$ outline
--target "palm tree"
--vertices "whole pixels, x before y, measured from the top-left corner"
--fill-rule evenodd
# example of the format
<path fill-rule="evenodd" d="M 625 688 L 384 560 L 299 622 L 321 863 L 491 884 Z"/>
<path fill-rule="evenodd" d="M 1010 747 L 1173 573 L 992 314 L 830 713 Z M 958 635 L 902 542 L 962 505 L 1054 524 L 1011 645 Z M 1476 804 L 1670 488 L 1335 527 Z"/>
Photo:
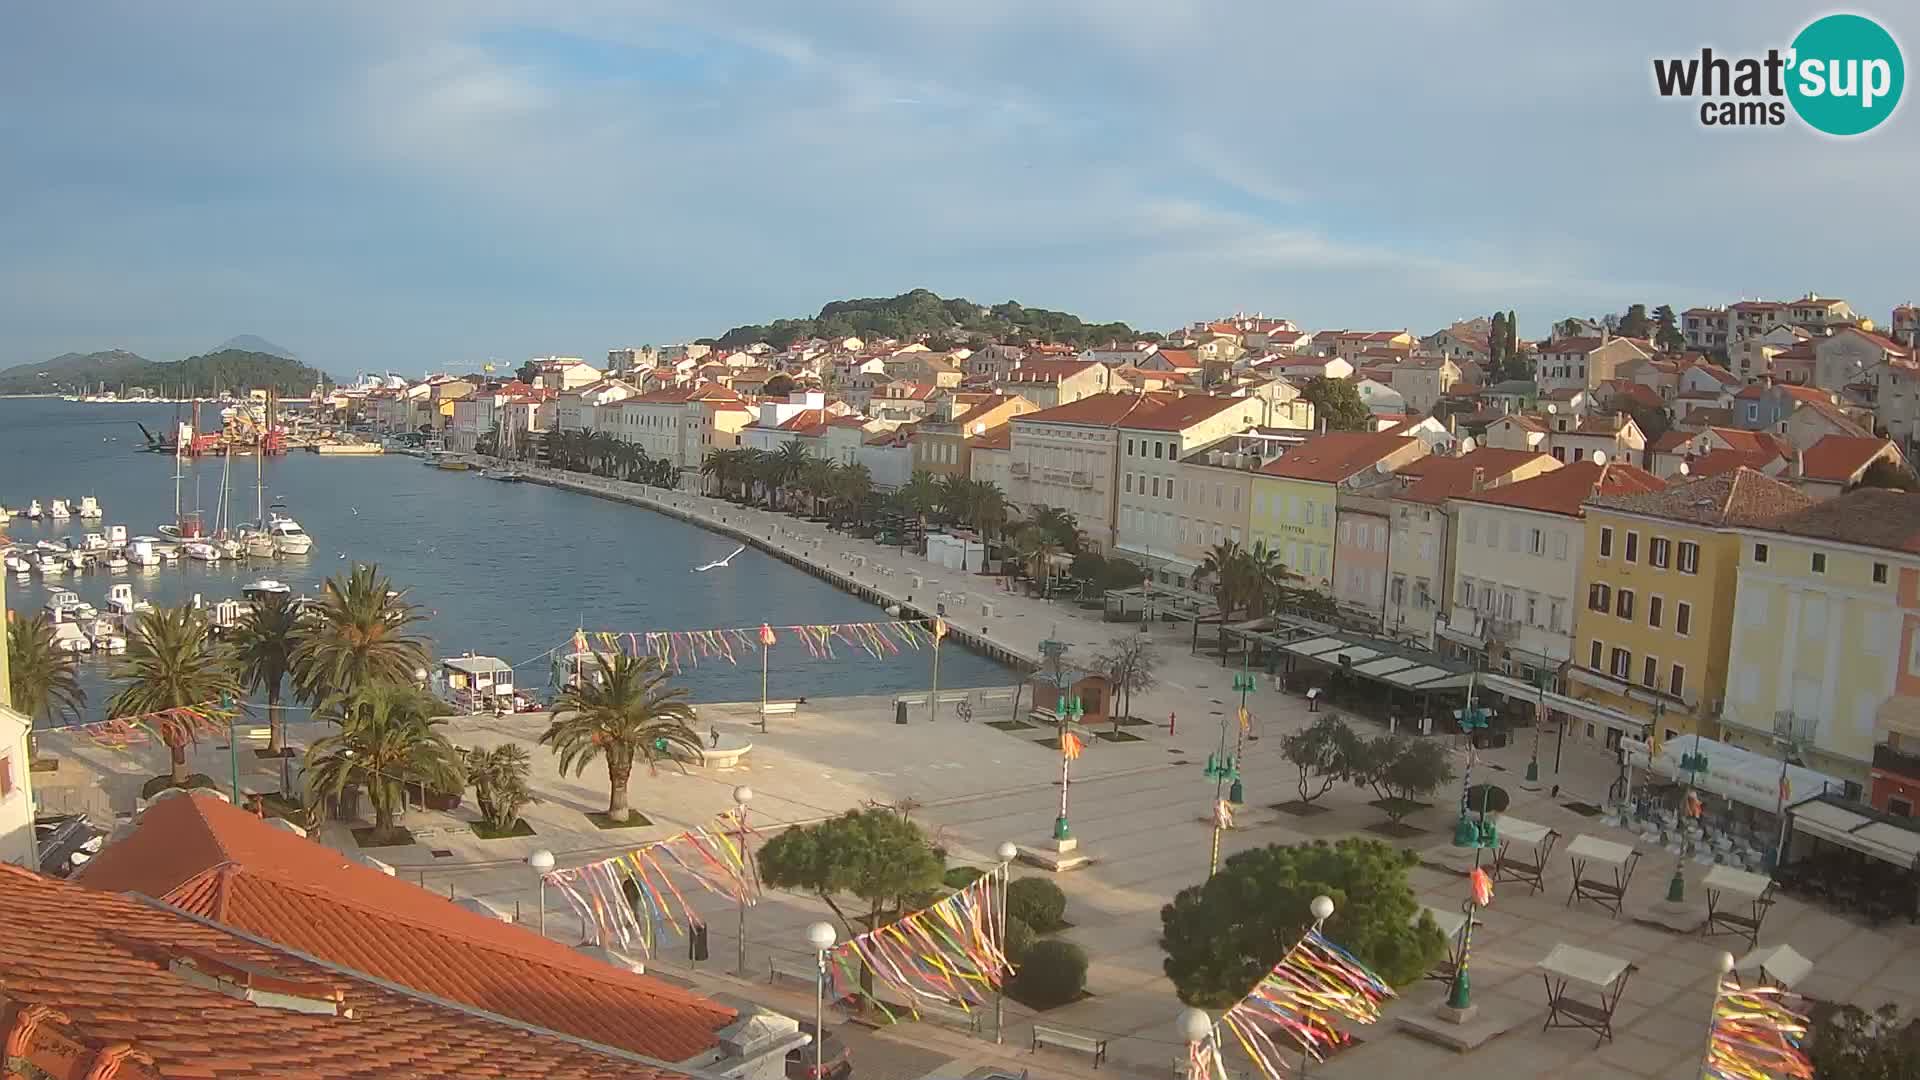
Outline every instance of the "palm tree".
<path fill-rule="evenodd" d="M 837 470 L 835 481 L 835 500 L 847 509 L 849 518 L 858 525 L 862 509 L 868 502 L 873 490 L 871 471 L 863 464 L 854 464 Z"/>
<path fill-rule="evenodd" d="M 940 496 L 940 485 L 932 473 L 926 470 L 914 470 L 908 482 L 900 490 L 911 507 L 920 525 L 924 530 L 927 515 L 939 506 Z"/>
<path fill-rule="evenodd" d="M 188 781 L 186 749 L 197 738 L 197 727 L 188 719 L 154 715 L 170 710 L 225 705 L 242 689 L 209 633 L 210 625 L 203 611 L 184 605 L 139 613 L 128 636 L 127 650 L 114 666 L 112 676 L 127 683 L 107 703 L 108 718 L 144 717 L 143 723 L 155 729 L 170 751 L 170 786 L 183 787 Z"/>
<path fill-rule="evenodd" d="M 269 753 L 278 754 L 284 747 L 285 725 L 281 698 L 283 682 L 291 669 L 295 652 L 304 627 L 302 612 L 285 594 L 268 594 L 244 614 L 227 639 L 227 656 L 237 680 L 249 690 L 265 690 L 269 727 Z"/>
<path fill-rule="evenodd" d="M 550 727 L 539 738 L 559 756 L 560 769 L 580 775 L 591 761 L 604 756 L 609 780 L 608 822 L 617 824 L 629 821 L 628 784 L 636 758 L 645 759 L 651 772 L 658 759 L 700 755 L 701 740 L 692 726 L 695 711 L 685 700 L 687 690 L 667 686 L 668 673 L 657 657 L 596 653 L 597 677 L 584 679 L 559 695 Z"/>
<path fill-rule="evenodd" d="M 625 445 L 610 432 L 596 431 L 587 434 L 584 450 L 588 461 L 598 465 L 593 471 L 596 475 L 611 476 L 615 465 Z"/>
<path fill-rule="evenodd" d="M 310 809 L 319 809 L 327 797 L 338 797 L 351 785 L 362 785 L 376 814 L 372 842 L 392 842 L 404 836 L 395 824 L 410 784 L 454 793 L 464 789 L 465 781 L 458 750 L 436 729 L 448 707 L 412 685 L 385 682 L 360 685 L 349 695 L 338 699 L 330 717 L 340 723 L 339 731 L 315 741 L 305 755 L 306 803 Z"/>
<path fill-rule="evenodd" d="M 1246 579 L 1246 568 L 1243 551 L 1236 542 L 1229 540 L 1215 543 L 1209 550 L 1199 569 L 1200 575 L 1211 579 L 1214 594 L 1223 618 L 1229 618 L 1238 607 Z"/>
<path fill-rule="evenodd" d="M 974 506 L 974 492 L 970 480 L 957 474 L 950 473 L 941 476 L 936 483 L 936 502 L 942 512 L 956 522 L 971 522 Z"/>
<path fill-rule="evenodd" d="M 1072 512 L 1052 506 L 1040 506 L 1034 508 L 1033 524 L 1047 533 L 1054 543 L 1068 553 L 1078 554 L 1080 546 L 1079 528 L 1076 516 Z"/>
<path fill-rule="evenodd" d="M 1286 567 L 1277 548 L 1268 545 L 1265 540 L 1260 540 L 1244 555 L 1247 580 L 1253 599 L 1254 615 L 1261 616 L 1271 613 L 1276 603 L 1299 577 Z"/>
<path fill-rule="evenodd" d="M 51 720 L 57 711 L 76 723 L 80 721 L 87 695 L 77 679 L 77 662 L 73 654 L 62 652 L 55 645 L 52 619 L 43 611 L 26 620 L 15 619 L 10 611 L 5 616 L 6 645 L 10 694 L 14 708 L 31 719 L 37 718 Z M 37 750 L 31 726 L 28 733 L 29 761 L 34 758 Z"/>
<path fill-rule="evenodd" d="M 325 581 L 322 597 L 294 651 L 291 672 L 295 689 L 301 699 L 318 706 L 377 682 L 413 684 L 428 661 L 426 642 L 407 630 L 425 617 L 374 565 L 361 564 L 346 575 L 338 575 Z"/>
<path fill-rule="evenodd" d="M 772 455 L 770 476 L 773 486 L 780 489 L 785 503 L 786 489 L 798 481 L 811 457 L 808 448 L 797 439 L 788 439 Z"/>
<path fill-rule="evenodd" d="M 1029 525 L 1021 530 L 1015 541 L 1016 550 L 1031 579 L 1038 580 L 1042 585 L 1043 589 L 1052 576 L 1053 559 L 1064 550 L 1046 530 L 1036 525 Z"/>
<path fill-rule="evenodd" d="M 833 493 L 836 473 L 840 467 L 829 459 L 818 457 L 809 457 L 803 466 L 799 480 L 801 488 L 810 499 L 810 516 L 818 516 L 821 501 Z"/>

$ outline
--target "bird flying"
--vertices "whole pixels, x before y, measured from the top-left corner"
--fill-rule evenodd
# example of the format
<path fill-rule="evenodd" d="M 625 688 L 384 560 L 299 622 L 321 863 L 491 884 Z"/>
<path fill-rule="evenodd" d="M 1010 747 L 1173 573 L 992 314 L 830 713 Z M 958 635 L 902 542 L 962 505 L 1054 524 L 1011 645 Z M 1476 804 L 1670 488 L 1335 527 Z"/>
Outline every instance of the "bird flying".
<path fill-rule="evenodd" d="M 693 568 L 692 572 L 704 572 L 719 568 L 730 568 L 730 561 L 746 549 L 746 545 L 741 545 L 723 559 L 707 563 Z"/>

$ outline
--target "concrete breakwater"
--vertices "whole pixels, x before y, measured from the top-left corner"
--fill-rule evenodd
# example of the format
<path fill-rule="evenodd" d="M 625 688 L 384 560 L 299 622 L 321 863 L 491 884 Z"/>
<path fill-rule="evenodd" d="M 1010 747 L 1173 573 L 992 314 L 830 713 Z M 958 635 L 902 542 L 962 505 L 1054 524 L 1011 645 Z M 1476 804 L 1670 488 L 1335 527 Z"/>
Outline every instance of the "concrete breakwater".
<path fill-rule="evenodd" d="M 991 632 L 998 614 L 993 595 L 966 593 L 963 601 L 922 580 L 917 586 L 912 569 L 898 570 L 872 555 L 788 529 L 779 521 L 750 521 L 755 512 L 718 500 L 682 492 L 661 492 L 633 483 L 547 470 L 531 470 L 522 474 L 527 481 L 649 509 L 740 541 L 881 607 L 898 606 L 902 618 L 931 618 L 944 604 L 948 635 L 984 655 L 1022 671 L 1036 670 L 1040 659 Z M 853 565 L 843 568 L 832 561 L 835 556 Z M 867 581 L 858 575 L 865 569 Z"/>

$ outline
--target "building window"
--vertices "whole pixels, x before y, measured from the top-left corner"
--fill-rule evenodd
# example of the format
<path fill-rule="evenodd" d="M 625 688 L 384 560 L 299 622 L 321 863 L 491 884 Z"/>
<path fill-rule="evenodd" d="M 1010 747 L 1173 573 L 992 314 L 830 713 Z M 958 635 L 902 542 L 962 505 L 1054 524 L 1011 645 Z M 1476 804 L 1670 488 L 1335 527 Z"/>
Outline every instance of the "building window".
<path fill-rule="evenodd" d="M 1643 662 L 1642 685 L 1648 688 L 1653 688 L 1657 685 L 1658 673 L 1658 659 L 1652 656 L 1646 656 Z"/>
<path fill-rule="evenodd" d="M 1135 456 L 1135 440 L 1130 437 L 1127 441 L 1127 448 L 1126 452 L 1128 456 Z"/>
<path fill-rule="evenodd" d="M 1652 567 L 1664 569 L 1670 566 L 1671 543 L 1667 538 L 1659 537 L 1653 537 L 1649 539 L 1648 552 L 1648 561 Z"/>
<path fill-rule="evenodd" d="M 1153 456 L 1157 460 L 1162 458 L 1163 443 L 1155 442 L 1154 445 L 1154 452 Z"/>
<path fill-rule="evenodd" d="M 1675 630 L 1677 635 L 1684 637 L 1688 636 L 1690 632 L 1691 605 L 1686 602 L 1679 602 L 1676 611 Z"/>
<path fill-rule="evenodd" d="M 1632 654 L 1627 650 L 1615 647 L 1610 652 L 1610 671 L 1615 678 L 1625 681 L 1630 680 L 1632 672 Z"/>
<path fill-rule="evenodd" d="M 1826 557 L 1824 553 L 1814 553 L 1811 557 L 1811 569 L 1813 573 L 1820 574 L 1824 574 L 1826 570 Z"/>
<path fill-rule="evenodd" d="M 1875 584 L 1885 584 L 1888 579 L 1888 569 L 1887 564 L 1877 562 L 1873 564 L 1872 573 L 1872 579 Z"/>
<path fill-rule="evenodd" d="M 1529 552 L 1534 555 L 1543 555 L 1545 551 L 1545 533 L 1539 528 L 1530 528 L 1528 534 Z"/>
<path fill-rule="evenodd" d="M 1158 476 L 1151 477 L 1151 495 L 1155 497 L 1159 496 L 1160 480 Z"/>
<path fill-rule="evenodd" d="M 1669 687 L 1669 693 L 1676 698 L 1682 697 L 1685 683 L 1685 668 L 1679 664 L 1674 664 L 1671 668 Z"/>
<path fill-rule="evenodd" d="M 1755 543 L 1753 551 L 1753 558 L 1756 563 L 1766 563 L 1768 559 L 1768 545 L 1761 543 Z"/>
<path fill-rule="evenodd" d="M 1590 610 L 1601 612 L 1606 612 L 1610 610 L 1611 593 L 1610 587 L 1602 583 L 1595 583 L 1590 585 L 1589 606 Z"/>
<path fill-rule="evenodd" d="M 1678 568 L 1681 573 L 1691 575 L 1698 573 L 1699 548 L 1696 543 L 1681 541 L 1678 546 Z"/>
<path fill-rule="evenodd" d="M 1391 602 L 1397 606 L 1405 605 L 1406 577 L 1397 575 L 1392 579 L 1390 596 Z"/>
<path fill-rule="evenodd" d="M 1599 557 L 1608 558 L 1612 556 L 1613 538 L 1613 529 L 1604 526 L 1600 531 L 1599 546 Z"/>
<path fill-rule="evenodd" d="M 1630 531 L 1625 536 L 1624 561 L 1630 562 L 1637 562 L 1639 533 Z"/>
<path fill-rule="evenodd" d="M 1472 611 L 1474 605 L 1474 586 L 1472 580 L 1463 577 L 1460 582 L 1460 602 L 1462 607 Z M 1920 641 L 1920 636 L 1916 636 L 1916 641 Z"/>
<path fill-rule="evenodd" d="M 1550 600 L 1549 629 L 1556 632 L 1561 631 L 1563 623 L 1563 602 L 1558 598 Z"/>
<path fill-rule="evenodd" d="M 1596 639 L 1590 642 L 1590 658 L 1589 667 L 1593 670 L 1598 671 L 1602 670 L 1603 643 Z"/>
<path fill-rule="evenodd" d="M 1649 599 L 1648 613 L 1649 625 L 1654 628 L 1660 628 L 1662 619 L 1663 598 L 1652 595 Z"/>
<path fill-rule="evenodd" d="M 1123 490 L 1127 493 L 1132 493 L 1133 489 L 1133 474 L 1129 473 L 1123 475 Z"/>
<path fill-rule="evenodd" d="M 1616 613 L 1621 619 L 1632 620 L 1634 616 L 1634 594 L 1632 590 L 1622 589 L 1617 591 L 1616 604 Z"/>

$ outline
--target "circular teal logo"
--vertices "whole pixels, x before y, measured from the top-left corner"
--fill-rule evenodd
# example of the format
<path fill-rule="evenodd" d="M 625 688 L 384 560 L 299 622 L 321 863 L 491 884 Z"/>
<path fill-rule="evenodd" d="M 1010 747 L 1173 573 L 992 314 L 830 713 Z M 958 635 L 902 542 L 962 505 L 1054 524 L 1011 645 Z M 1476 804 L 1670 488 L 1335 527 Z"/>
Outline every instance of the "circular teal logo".
<path fill-rule="evenodd" d="M 1896 110 L 1904 85 L 1904 67 L 1899 47 L 1890 34 L 1875 21 L 1855 14 L 1838 14 L 1821 17 L 1803 29 L 1792 42 L 1792 69 L 1787 88 L 1790 103 L 1802 120 L 1820 132 L 1837 136 L 1856 136 L 1876 128 Z"/>

